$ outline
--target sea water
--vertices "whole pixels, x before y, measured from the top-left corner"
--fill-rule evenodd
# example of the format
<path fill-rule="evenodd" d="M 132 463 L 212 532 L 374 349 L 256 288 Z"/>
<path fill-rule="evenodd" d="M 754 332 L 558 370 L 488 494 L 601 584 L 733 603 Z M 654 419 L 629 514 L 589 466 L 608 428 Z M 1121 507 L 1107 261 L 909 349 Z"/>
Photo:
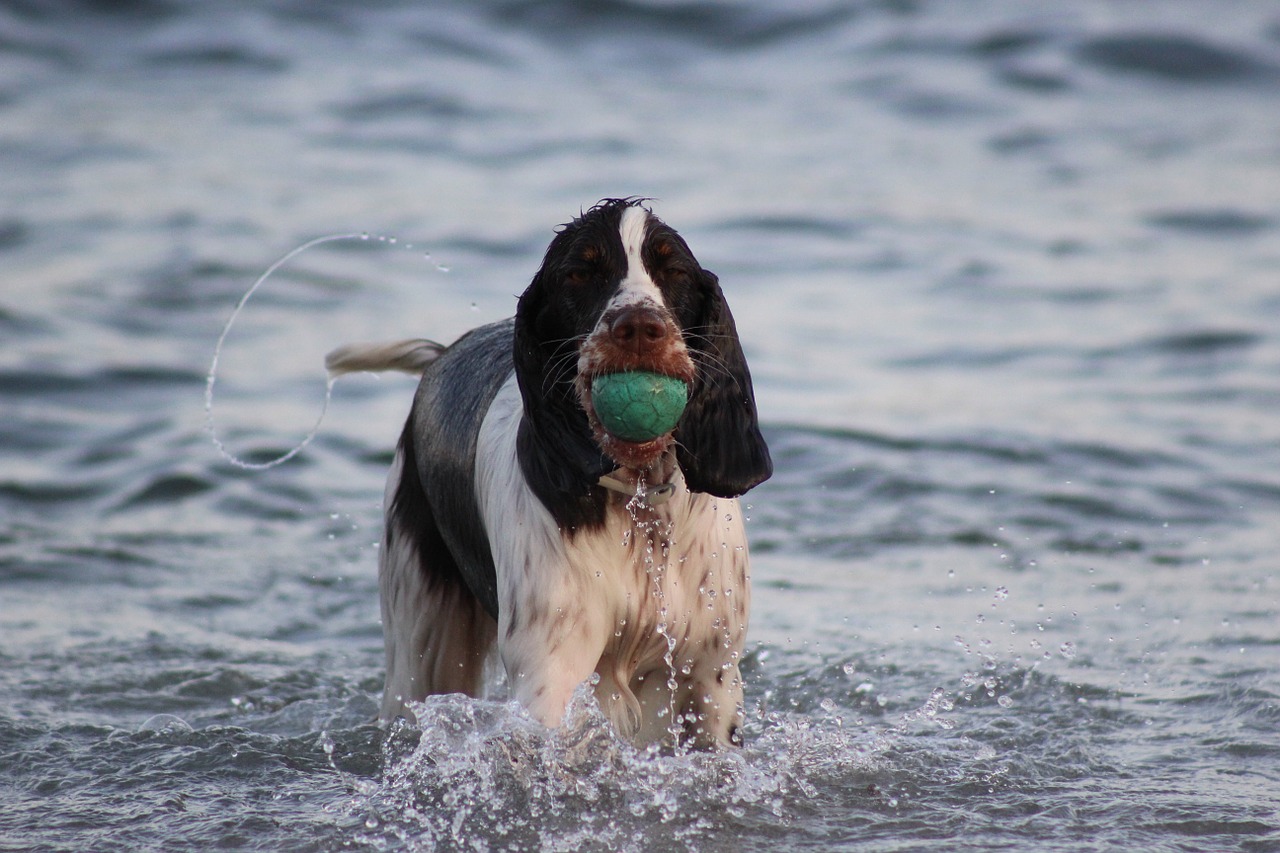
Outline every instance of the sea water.
<path fill-rule="evenodd" d="M 1280 13 L 1272 3 L 670 1 L 377 3 L 88 1 L 8 3 L 0 14 L 0 850 L 1280 850 Z M 648 754 L 618 742 L 584 694 L 559 733 L 544 730 L 504 699 L 430 698 L 414 727 L 374 725 L 383 667 L 376 578 L 382 484 L 414 387 L 407 377 L 344 378 L 317 439 L 289 463 L 257 473 L 226 463 L 205 433 L 203 395 L 212 348 L 238 299 L 275 258 L 322 234 L 384 235 L 318 246 L 285 266 L 254 296 L 227 339 L 218 379 L 218 434 L 235 455 L 265 463 L 301 441 L 324 401 L 323 353 L 344 342 L 422 336 L 447 343 L 471 327 L 510 315 L 556 226 L 604 196 L 645 195 L 724 284 L 746 348 L 777 474 L 743 499 L 754 562 L 744 749 L 714 754 Z"/>

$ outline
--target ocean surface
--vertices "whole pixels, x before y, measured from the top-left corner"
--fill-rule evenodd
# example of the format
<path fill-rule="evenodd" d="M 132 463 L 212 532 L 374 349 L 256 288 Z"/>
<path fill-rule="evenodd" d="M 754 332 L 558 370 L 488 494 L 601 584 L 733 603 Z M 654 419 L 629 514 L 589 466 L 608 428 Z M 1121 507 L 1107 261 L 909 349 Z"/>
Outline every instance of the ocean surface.
<path fill-rule="evenodd" d="M 552 0 L 409 3 L 10 0 L 0 5 L 0 851 L 411 850 L 1280 851 L 1280 6 L 1270 2 Z M 747 746 L 730 754 L 646 755 L 617 742 L 586 699 L 559 733 L 541 729 L 503 698 L 430 700 L 417 728 L 374 725 L 383 667 L 376 580 L 382 482 L 415 384 L 405 376 L 343 378 L 315 441 L 287 463 L 259 472 L 232 466 L 209 440 L 203 394 L 215 342 L 241 296 L 276 259 L 315 237 L 349 233 L 290 260 L 246 304 L 220 358 L 214 419 L 229 452 L 262 462 L 300 443 L 324 403 L 323 353 L 347 341 L 423 336 L 443 341 L 511 313 L 555 228 L 604 196 L 644 195 L 724 283 L 748 352 L 777 475 L 748 495 L 755 595 L 747 672 Z"/>

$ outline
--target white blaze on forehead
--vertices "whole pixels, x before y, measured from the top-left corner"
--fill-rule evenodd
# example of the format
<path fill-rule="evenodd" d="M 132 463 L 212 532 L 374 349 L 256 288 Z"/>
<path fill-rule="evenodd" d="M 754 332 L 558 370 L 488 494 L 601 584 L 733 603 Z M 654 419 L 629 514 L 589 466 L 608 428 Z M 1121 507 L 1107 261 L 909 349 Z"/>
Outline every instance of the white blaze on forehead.
<path fill-rule="evenodd" d="M 649 214 L 643 207 L 635 206 L 623 210 L 619 230 L 627 261 L 627 270 L 618 294 L 611 302 L 612 306 L 649 301 L 664 306 L 663 296 L 644 265 L 641 253 L 647 231 Z"/>

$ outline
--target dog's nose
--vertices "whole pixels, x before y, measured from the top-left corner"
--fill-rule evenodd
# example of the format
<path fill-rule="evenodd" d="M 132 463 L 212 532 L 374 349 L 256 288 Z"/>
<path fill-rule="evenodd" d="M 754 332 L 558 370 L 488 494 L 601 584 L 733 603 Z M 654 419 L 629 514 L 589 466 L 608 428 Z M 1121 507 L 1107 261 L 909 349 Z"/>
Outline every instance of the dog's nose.
<path fill-rule="evenodd" d="M 663 317 L 654 309 L 641 306 L 624 308 L 609 323 L 609 333 L 614 343 L 624 349 L 641 354 L 652 346 L 661 342 L 668 335 L 668 329 Z"/>

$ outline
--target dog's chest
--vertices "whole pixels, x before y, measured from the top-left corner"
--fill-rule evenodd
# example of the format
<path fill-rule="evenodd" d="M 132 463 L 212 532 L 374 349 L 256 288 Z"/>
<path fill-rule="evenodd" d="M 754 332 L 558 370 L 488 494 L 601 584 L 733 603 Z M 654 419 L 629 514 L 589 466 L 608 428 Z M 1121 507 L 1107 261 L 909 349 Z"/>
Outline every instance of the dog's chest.
<path fill-rule="evenodd" d="M 609 615 L 612 636 L 606 639 L 606 654 L 621 660 L 627 668 L 640 668 L 677 658 L 703 657 L 708 649 L 733 647 L 745 628 L 749 596 L 745 534 L 737 501 L 686 492 L 681 484 L 678 495 L 658 509 L 614 503 L 603 528 L 575 538 L 569 546 L 568 558 L 595 607 Z"/>

